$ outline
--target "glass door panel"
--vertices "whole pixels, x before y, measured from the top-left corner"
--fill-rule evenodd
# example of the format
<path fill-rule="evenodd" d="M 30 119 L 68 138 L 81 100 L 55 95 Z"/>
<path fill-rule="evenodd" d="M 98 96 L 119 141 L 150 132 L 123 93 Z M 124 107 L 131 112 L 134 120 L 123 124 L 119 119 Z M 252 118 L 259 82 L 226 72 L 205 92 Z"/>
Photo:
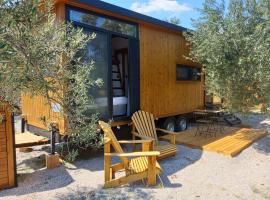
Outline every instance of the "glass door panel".
<path fill-rule="evenodd" d="M 97 86 L 91 87 L 89 91 L 89 95 L 93 98 L 94 102 L 94 104 L 89 105 L 89 113 L 93 113 L 98 112 L 100 117 L 101 118 L 106 119 L 110 118 L 109 107 L 109 98 L 108 93 L 109 95 L 108 82 L 108 65 L 108 38 L 107 34 L 98 32 L 89 32 L 91 31 L 87 32 L 90 34 L 94 33 L 97 35 L 94 39 L 89 41 L 86 48 L 84 53 L 83 60 L 87 61 L 88 62 L 92 60 L 94 61 L 94 69 L 91 73 L 90 75 L 93 80 L 100 79 L 102 79 L 103 83 L 101 87 Z"/>

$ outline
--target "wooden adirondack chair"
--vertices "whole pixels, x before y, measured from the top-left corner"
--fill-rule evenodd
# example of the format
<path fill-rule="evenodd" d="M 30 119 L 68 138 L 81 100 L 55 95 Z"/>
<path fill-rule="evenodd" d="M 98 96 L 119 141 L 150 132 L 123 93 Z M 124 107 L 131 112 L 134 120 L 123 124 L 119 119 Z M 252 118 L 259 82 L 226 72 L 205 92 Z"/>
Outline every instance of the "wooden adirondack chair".
<path fill-rule="evenodd" d="M 156 177 L 162 170 L 159 164 L 157 163 L 156 158 L 160 153 L 156 151 L 148 151 L 152 148 L 153 140 L 122 141 L 118 141 L 115 136 L 109 124 L 99 120 L 99 124 L 105 135 L 104 158 L 105 188 L 115 187 L 147 178 L 148 182 L 148 185 L 156 185 Z M 134 144 L 137 143 L 141 143 L 143 146 L 143 151 L 141 152 L 124 153 L 124 152 L 120 144 Z M 114 174 L 118 171 L 122 170 L 126 171 L 125 172 L 126 176 L 119 178 L 115 179 Z M 111 165 L 111 157 L 115 157 L 113 156 L 119 157 L 122 162 L 117 164 Z M 111 145 L 115 149 L 115 153 L 111 153 Z M 132 157 L 129 161 L 128 157 Z"/>
<path fill-rule="evenodd" d="M 132 118 L 132 122 L 135 128 L 136 129 L 132 131 L 133 137 L 134 140 L 137 136 L 138 137 L 142 139 L 150 139 L 154 140 L 154 146 L 153 150 L 161 152 L 157 159 L 160 159 L 171 156 L 175 156 L 177 151 L 177 148 L 175 144 L 176 140 L 176 135 L 177 133 L 158 128 L 156 128 L 153 114 L 143 111 L 138 111 L 133 114 Z M 170 143 L 172 144 L 160 144 L 158 139 L 157 132 L 157 131 L 161 131 L 171 136 Z"/>

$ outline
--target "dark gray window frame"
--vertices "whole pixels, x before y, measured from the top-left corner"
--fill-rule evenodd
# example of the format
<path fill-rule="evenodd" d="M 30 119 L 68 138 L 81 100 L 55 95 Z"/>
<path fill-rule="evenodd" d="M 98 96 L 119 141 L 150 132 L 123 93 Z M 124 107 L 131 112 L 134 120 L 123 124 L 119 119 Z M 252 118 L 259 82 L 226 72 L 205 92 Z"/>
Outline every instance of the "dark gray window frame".
<path fill-rule="evenodd" d="M 139 25 L 136 23 L 128 21 L 102 14 L 91 11 L 66 4 L 65 7 L 65 20 L 71 22 L 72 22 L 75 27 L 80 27 L 85 29 L 88 31 L 94 31 L 108 34 L 108 38 L 109 42 L 108 45 L 108 49 L 112 49 L 111 44 L 111 39 L 110 39 L 113 35 L 129 39 L 129 46 L 131 41 L 136 41 L 138 44 L 138 63 L 136 63 L 139 69 L 135 69 L 138 76 L 140 75 L 140 58 L 139 29 Z M 136 37 L 134 37 L 105 29 L 87 24 L 78 22 L 70 21 L 70 10 L 74 10 L 95 15 L 112 19 L 126 23 L 131 24 L 136 26 Z M 110 114 L 109 119 L 113 119 L 113 111 L 112 98 L 113 98 L 111 85 L 112 87 L 112 82 L 108 80 L 108 92 L 109 92 L 108 96 L 109 116 Z M 130 102 L 138 111 L 140 108 L 140 78 L 139 76 L 135 81 L 137 82 L 129 85 L 133 85 L 132 86 L 136 85 L 137 92 L 136 98 L 133 99 L 137 102 L 136 105 L 134 103 Z M 108 67 L 108 79 L 112 81 L 112 74 L 110 73 L 112 70 L 112 62 L 109 58 Z M 113 120 L 117 121 L 126 120 L 130 120 L 129 116 L 125 117 L 114 118 Z M 112 52 L 109 50 L 108 58 L 112 56 Z M 134 89 L 130 87 L 131 91 Z M 130 63 L 133 64 L 135 63 Z M 132 112 L 131 115 L 133 114 Z"/>
<path fill-rule="evenodd" d="M 137 23 L 132 22 L 124 20 L 114 17 L 103 14 L 98 13 L 81 8 L 76 7 L 68 5 L 66 5 L 66 20 L 71 22 L 76 25 L 82 27 L 87 27 L 93 29 L 93 30 L 102 31 L 116 35 L 127 38 L 139 39 L 139 27 Z M 119 21 L 119 22 L 128 24 L 134 26 L 136 29 L 136 36 L 134 37 L 130 35 L 125 34 L 118 32 L 117 32 L 92 25 L 76 21 L 72 21 L 70 18 L 70 11 L 72 10 L 80 12 L 87 14 L 90 14 L 99 17 L 106 18 L 112 20 Z"/>
<path fill-rule="evenodd" d="M 189 81 L 200 82 L 202 79 L 202 69 L 199 67 L 184 65 L 180 64 L 176 64 L 176 81 Z M 184 68 L 191 71 L 188 72 L 188 77 L 186 78 L 180 78 L 178 75 L 178 68 Z M 194 70 L 194 69 L 198 70 L 197 74 L 197 78 L 196 80 L 192 78 L 192 70 Z"/>

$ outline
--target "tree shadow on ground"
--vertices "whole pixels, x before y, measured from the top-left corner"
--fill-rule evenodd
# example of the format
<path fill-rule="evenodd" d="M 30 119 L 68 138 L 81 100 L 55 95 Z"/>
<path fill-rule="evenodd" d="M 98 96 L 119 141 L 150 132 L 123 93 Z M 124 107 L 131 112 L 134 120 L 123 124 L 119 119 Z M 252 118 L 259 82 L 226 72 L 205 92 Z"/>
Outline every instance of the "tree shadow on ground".
<path fill-rule="evenodd" d="M 124 199 L 134 199 L 139 200 L 144 199 L 152 199 L 154 198 L 149 192 L 141 190 L 140 188 L 133 188 L 129 187 L 127 188 L 123 187 L 110 189 L 106 189 L 98 188 L 96 189 L 85 187 L 81 188 L 79 188 L 70 192 L 69 193 L 56 195 L 56 198 L 60 200 L 108 200 L 115 199 L 113 200 Z"/>
<path fill-rule="evenodd" d="M 174 157 L 170 157 L 159 161 L 159 162 L 163 169 L 163 173 L 161 174 L 161 178 L 163 182 L 165 189 L 166 187 L 170 188 L 181 187 L 182 185 L 176 181 L 179 180 L 176 173 L 192 165 L 200 159 L 202 155 L 202 151 L 198 149 L 191 149 L 187 147 L 185 147 L 181 145 L 177 145 L 178 151 L 177 155 Z"/>
<path fill-rule="evenodd" d="M 46 166 L 45 155 L 49 150 L 48 146 L 39 146 L 35 147 L 33 151 L 29 153 L 17 153 L 17 177 L 18 187 L 12 189 L 1 191 L 0 197 L 9 196 L 18 196 L 25 195 L 37 192 L 49 191 L 68 186 L 70 184 L 75 181 L 69 174 L 64 166 L 61 166 L 55 169 L 49 170 L 45 168 Z"/>
<path fill-rule="evenodd" d="M 260 129 L 264 129 L 268 131 L 268 135 L 255 142 L 252 146 L 256 151 L 262 154 L 269 155 L 270 155 L 270 137 L 269 133 L 270 129 L 270 121 L 269 116 L 258 114 L 251 114 L 243 118 L 244 123 L 251 124 L 253 128 Z"/>
<path fill-rule="evenodd" d="M 181 183 L 174 182 L 177 178 L 177 177 L 176 173 L 193 164 L 200 159 L 202 155 L 202 151 L 198 149 L 190 149 L 190 148 L 179 145 L 177 145 L 178 151 L 177 155 L 175 156 L 166 158 L 158 161 L 161 166 L 163 170 L 161 174 L 160 173 L 161 182 L 158 183 L 162 186 L 162 182 L 165 188 L 171 188 L 182 187 Z M 73 170 L 80 168 L 88 170 L 95 172 L 96 171 L 103 171 L 104 169 L 104 157 L 103 153 L 99 152 L 99 154 L 95 156 L 96 157 L 90 159 L 86 162 L 83 160 L 77 161 L 74 165 L 77 167 Z M 111 161 L 111 164 L 113 164 L 121 162 L 117 157 L 113 157 Z M 123 146 L 124 151 L 126 152 L 130 152 L 132 151 L 130 147 L 128 146 Z M 145 187 L 144 183 L 140 184 L 141 187 Z"/>
<path fill-rule="evenodd" d="M 269 135 L 259 140 L 253 144 L 253 148 L 258 152 L 266 155 L 270 155 L 270 137 Z"/>
<path fill-rule="evenodd" d="M 7 196 L 18 196 L 25 195 L 33 193 L 37 193 L 47 191 L 52 191 L 56 189 L 65 187 L 69 185 L 74 181 L 73 179 L 66 170 L 64 166 L 59 167 L 59 168 L 51 170 L 43 169 L 30 173 L 20 174 L 23 176 L 27 176 L 22 181 L 18 183 L 18 187 L 13 189 L 5 190 L 1 192 L 0 196 L 4 197 Z"/>

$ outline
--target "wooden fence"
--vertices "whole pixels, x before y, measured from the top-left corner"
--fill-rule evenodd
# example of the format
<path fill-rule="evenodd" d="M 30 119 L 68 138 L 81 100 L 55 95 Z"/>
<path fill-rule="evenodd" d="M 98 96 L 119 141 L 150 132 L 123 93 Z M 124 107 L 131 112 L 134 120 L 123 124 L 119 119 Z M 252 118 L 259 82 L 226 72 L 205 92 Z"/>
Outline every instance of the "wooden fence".
<path fill-rule="evenodd" d="M 3 189 L 14 187 L 16 186 L 16 160 L 15 151 L 14 138 L 15 140 L 13 117 L 11 113 L 7 104 L 4 104 L 0 102 L 0 190 Z"/>

